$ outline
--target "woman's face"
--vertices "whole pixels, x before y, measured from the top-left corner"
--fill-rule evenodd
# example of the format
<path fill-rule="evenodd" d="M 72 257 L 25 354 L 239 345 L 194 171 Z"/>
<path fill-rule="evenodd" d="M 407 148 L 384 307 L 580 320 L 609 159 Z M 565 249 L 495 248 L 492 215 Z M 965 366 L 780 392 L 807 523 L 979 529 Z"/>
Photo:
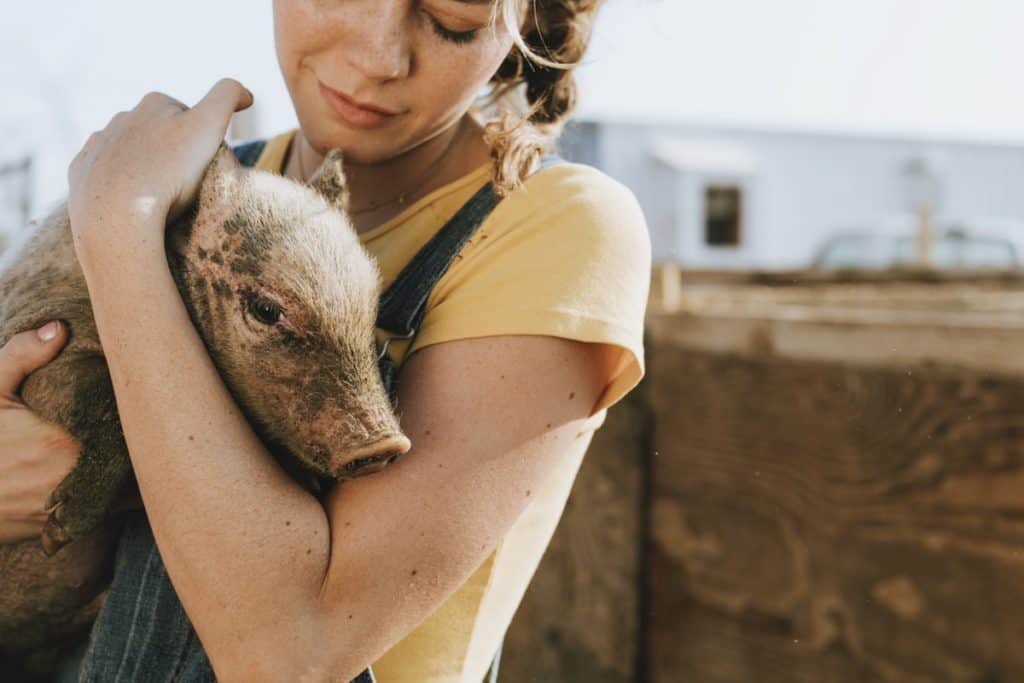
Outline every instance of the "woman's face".
<path fill-rule="evenodd" d="M 493 0 L 273 0 L 277 57 L 304 136 L 320 152 L 340 147 L 353 162 L 370 164 L 389 159 L 417 146 L 452 126 L 463 116 L 513 46 L 513 37 L 498 21 L 494 31 L 489 26 Z M 353 105 L 351 100 L 383 111 L 378 113 Z"/>

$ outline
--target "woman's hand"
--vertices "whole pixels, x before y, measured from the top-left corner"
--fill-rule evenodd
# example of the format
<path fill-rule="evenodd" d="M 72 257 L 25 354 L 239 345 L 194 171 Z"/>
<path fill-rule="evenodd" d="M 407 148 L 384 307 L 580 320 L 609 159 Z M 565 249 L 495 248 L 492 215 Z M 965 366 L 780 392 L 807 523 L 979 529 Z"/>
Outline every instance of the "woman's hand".
<path fill-rule="evenodd" d="M 39 537 L 49 514 L 43 509 L 47 498 L 73 467 L 78 456 L 79 446 L 65 431 L 38 418 L 18 398 L 18 388 L 30 373 L 48 363 L 64 345 L 67 335 L 65 325 L 52 323 L 36 331 L 30 331 L 14 336 L 0 351 L 0 465 L 0 545 Z"/>
<path fill-rule="evenodd" d="M 222 79 L 191 109 L 169 96 L 156 92 L 147 93 L 133 110 L 117 113 L 102 131 L 93 132 L 68 168 L 69 193 L 68 206 L 76 251 L 85 269 L 93 258 L 103 258 L 105 264 L 115 264 L 122 258 L 134 258 L 143 250 L 163 255 L 163 229 L 168 219 L 173 219 L 193 201 L 206 168 L 223 140 L 232 114 L 253 104 L 252 94 L 234 79 Z"/>

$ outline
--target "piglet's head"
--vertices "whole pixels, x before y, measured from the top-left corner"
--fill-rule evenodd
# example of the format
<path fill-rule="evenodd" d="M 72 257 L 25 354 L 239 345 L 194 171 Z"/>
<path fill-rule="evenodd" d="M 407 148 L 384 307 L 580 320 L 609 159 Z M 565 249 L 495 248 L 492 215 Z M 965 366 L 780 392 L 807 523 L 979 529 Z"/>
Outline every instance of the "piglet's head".
<path fill-rule="evenodd" d="M 333 478 L 347 478 L 376 471 L 409 449 L 379 375 L 374 333 L 380 287 L 379 269 L 361 245 L 344 212 L 346 194 L 340 154 L 333 150 L 307 186 L 275 174 L 241 168 L 231 150 L 222 145 L 206 172 L 194 211 L 168 230 L 169 259 L 190 314 L 226 384 L 261 436 L 295 455 L 308 469 Z"/>

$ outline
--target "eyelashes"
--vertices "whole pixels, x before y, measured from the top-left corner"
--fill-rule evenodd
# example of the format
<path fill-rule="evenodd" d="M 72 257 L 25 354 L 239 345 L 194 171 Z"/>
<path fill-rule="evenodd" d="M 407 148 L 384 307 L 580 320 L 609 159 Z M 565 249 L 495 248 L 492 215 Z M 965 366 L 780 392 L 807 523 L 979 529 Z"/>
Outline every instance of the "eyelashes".
<path fill-rule="evenodd" d="M 461 32 L 453 31 L 445 27 L 442 23 L 432 16 L 428 15 L 429 21 L 434 32 L 442 39 L 453 44 L 464 45 L 473 42 L 479 33 L 479 29 L 475 29 Z"/>

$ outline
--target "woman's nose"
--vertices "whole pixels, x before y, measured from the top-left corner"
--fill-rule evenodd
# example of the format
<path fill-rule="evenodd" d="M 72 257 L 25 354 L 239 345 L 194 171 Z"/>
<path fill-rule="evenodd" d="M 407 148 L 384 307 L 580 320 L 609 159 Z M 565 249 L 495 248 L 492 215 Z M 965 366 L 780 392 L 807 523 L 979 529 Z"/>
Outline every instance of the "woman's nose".
<path fill-rule="evenodd" d="M 411 15 L 410 4 L 407 0 L 363 0 L 353 4 L 351 21 L 343 48 L 345 57 L 349 64 L 368 79 L 378 81 L 394 80 L 408 75 L 410 69 L 409 24 Z"/>

